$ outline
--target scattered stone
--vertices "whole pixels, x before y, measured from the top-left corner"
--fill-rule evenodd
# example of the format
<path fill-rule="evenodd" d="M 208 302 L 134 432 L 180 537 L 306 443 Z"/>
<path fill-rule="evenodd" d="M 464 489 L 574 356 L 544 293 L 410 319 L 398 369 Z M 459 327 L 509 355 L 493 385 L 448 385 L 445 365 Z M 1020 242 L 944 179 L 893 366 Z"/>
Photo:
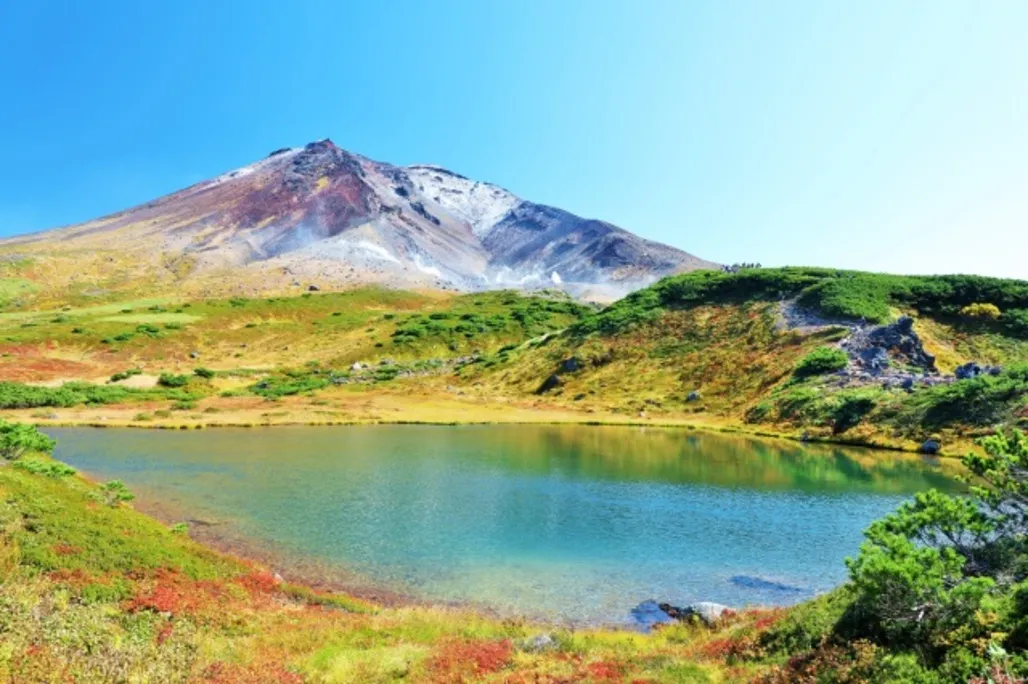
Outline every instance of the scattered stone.
<path fill-rule="evenodd" d="M 363 367 L 361 363 L 359 362 L 355 362 L 351 365 L 350 370 L 353 371 L 360 371 Z"/>
<path fill-rule="evenodd" d="M 982 366 L 974 362 L 969 362 L 958 367 L 955 371 L 955 376 L 957 380 L 973 379 L 980 376 L 987 375 L 996 376 L 1002 373 L 1002 368 L 999 366 Z"/>
<path fill-rule="evenodd" d="M 700 400 L 702 397 L 701 393 L 697 390 L 693 390 L 688 394 L 686 398 L 688 402 L 694 402 Z"/>
<path fill-rule="evenodd" d="M 190 358 L 195 359 L 199 358 L 201 354 L 200 353 L 200 352 L 195 350 L 189 353 Z"/>
<path fill-rule="evenodd" d="M 933 438 L 929 438 L 922 444 L 920 449 L 921 453 L 928 455 L 937 455 L 941 450 L 941 442 L 937 439 Z"/>
<path fill-rule="evenodd" d="M 313 292 L 320 291 L 320 287 L 314 284 L 312 284 L 307 287 L 308 292 Z"/>
<path fill-rule="evenodd" d="M 530 638 L 524 641 L 521 646 L 521 650 L 532 653 L 538 653 L 558 649 L 558 642 L 549 633 L 543 633 Z"/>

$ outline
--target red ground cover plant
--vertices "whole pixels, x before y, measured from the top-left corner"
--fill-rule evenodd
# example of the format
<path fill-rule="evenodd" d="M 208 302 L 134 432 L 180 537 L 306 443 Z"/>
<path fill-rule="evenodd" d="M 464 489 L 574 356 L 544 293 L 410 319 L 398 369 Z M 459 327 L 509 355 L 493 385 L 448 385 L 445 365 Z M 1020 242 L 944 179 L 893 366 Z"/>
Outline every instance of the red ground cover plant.
<path fill-rule="evenodd" d="M 125 609 L 130 612 L 147 610 L 174 615 L 185 615 L 216 614 L 225 610 L 225 600 L 229 597 L 223 582 L 206 580 L 194 580 L 175 571 L 159 570 L 151 581 L 141 580 L 135 595 L 126 604 Z"/>
<path fill-rule="evenodd" d="M 435 682 L 456 684 L 466 682 L 482 675 L 499 672 L 510 663 L 514 650 L 510 639 L 500 641 L 451 641 L 444 643 L 429 661 L 428 668 Z"/>
<path fill-rule="evenodd" d="M 278 589 L 280 582 L 272 573 L 264 571 L 254 571 L 250 573 L 234 580 L 234 582 L 240 585 L 252 594 L 269 594 L 274 592 Z"/>
<path fill-rule="evenodd" d="M 587 664 L 585 668 L 589 681 L 598 682 L 620 682 L 624 681 L 624 666 L 620 663 L 609 661 L 599 661 Z"/>

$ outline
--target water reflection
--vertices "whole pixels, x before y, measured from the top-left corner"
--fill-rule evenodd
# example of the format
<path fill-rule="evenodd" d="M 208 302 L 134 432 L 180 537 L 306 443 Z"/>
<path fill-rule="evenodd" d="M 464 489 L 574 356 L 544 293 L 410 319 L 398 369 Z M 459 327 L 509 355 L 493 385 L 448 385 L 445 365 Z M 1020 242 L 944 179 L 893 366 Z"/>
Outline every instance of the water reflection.
<path fill-rule="evenodd" d="M 99 478 L 121 478 L 142 495 L 202 518 L 229 521 L 234 531 L 289 554 L 297 563 L 314 561 L 361 574 L 380 584 L 434 598 L 478 601 L 504 611 L 584 621 L 618 621 L 640 600 L 653 597 L 679 602 L 704 599 L 736 604 L 794 602 L 844 580 L 843 557 L 856 551 L 863 527 L 916 491 L 957 487 L 937 466 L 903 454 L 837 448 L 677 430 L 571 426 L 370 426 L 331 428 L 226 429 L 189 432 L 89 430 L 56 430 L 58 457 Z"/>

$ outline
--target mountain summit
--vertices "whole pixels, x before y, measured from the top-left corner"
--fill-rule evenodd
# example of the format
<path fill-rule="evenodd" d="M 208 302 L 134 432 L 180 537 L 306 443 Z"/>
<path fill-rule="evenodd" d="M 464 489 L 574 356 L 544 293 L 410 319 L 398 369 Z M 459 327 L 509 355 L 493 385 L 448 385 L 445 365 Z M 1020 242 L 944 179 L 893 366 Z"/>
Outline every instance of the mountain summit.
<path fill-rule="evenodd" d="M 645 285 L 667 274 L 716 266 L 673 247 L 649 241 L 613 225 L 521 199 L 502 188 L 431 165 L 396 166 L 349 153 L 326 139 L 298 148 L 281 148 L 259 161 L 153 201 L 95 221 L 0 242 L 0 251 L 77 260 L 70 279 L 84 279 L 91 271 L 97 285 L 109 280 L 175 281 L 192 290 L 198 282 L 208 289 L 261 292 L 291 286 L 340 286 L 371 283 L 403 288 L 481 289 L 559 287 L 581 296 L 616 296 Z M 82 266 L 97 255 L 105 260 L 94 269 Z"/>

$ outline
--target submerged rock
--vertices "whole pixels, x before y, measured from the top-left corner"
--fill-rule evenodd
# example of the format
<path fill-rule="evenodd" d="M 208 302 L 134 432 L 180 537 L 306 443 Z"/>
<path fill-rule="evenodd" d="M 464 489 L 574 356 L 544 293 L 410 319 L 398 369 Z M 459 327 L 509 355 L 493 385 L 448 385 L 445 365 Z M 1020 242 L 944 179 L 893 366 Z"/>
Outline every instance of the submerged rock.
<path fill-rule="evenodd" d="M 793 594 L 805 592 L 802 588 L 789 585 L 748 575 L 737 575 L 730 578 L 729 582 L 741 588 L 775 592 L 780 593 Z"/>

